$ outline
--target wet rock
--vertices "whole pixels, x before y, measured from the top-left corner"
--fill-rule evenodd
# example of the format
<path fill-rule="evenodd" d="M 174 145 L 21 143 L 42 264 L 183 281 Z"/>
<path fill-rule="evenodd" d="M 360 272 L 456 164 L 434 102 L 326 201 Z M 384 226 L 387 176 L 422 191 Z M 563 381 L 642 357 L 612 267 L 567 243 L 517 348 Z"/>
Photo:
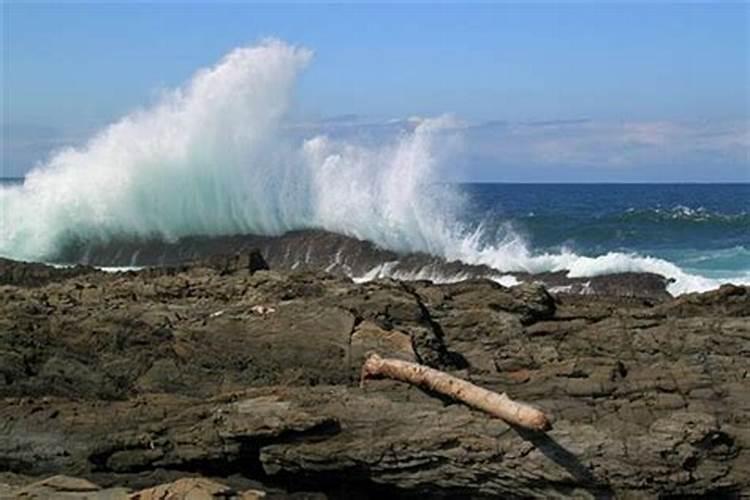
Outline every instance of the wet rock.
<path fill-rule="evenodd" d="M 78 262 L 102 266 L 160 266 L 157 272 L 172 273 L 189 263 L 213 261 L 209 266 L 220 270 L 227 267 L 226 257 L 212 257 L 242 254 L 259 250 L 272 269 L 297 272 L 322 270 L 341 276 L 368 277 L 372 279 L 390 276 L 400 276 L 412 280 L 455 281 L 485 279 L 500 280 L 512 277 L 523 282 L 539 282 L 556 294 L 589 294 L 636 298 L 658 303 L 671 297 L 666 289 L 669 282 L 664 277 L 650 273 L 619 273 L 589 278 L 570 278 L 565 271 L 533 274 L 519 272 L 503 273 L 484 265 L 472 265 L 457 261 L 450 261 L 421 252 L 402 254 L 381 248 L 370 242 L 320 230 L 298 230 L 276 236 L 242 235 L 210 237 L 191 236 L 172 242 L 155 239 L 136 239 L 116 240 L 87 246 L 73 245 L 58 256 L 61 262 Z"/>
<path fill-rule="evenodd" d="M 205 266 L 219 271 L 221 275 L 231 274 L 239 272 L 247 272 L 251 274 L 260 270 L 268 270 L 269 267 L 259 250 L 255 249 L 232 255 L 212 255 L 196 262 L 190 264 L 196 267 Z"/>
<path fill-rule="evenodd" d="M 84 266 L 64 267 L 60 268 L 38 263 L 29 263 L 19 262 L 3 258 L 0 258 L 0 286 L 4 285 L 25 286 L 42 286 L 52 282 L 65 280 L 71 278 L 101 272 L 92 267 Z"/>
<path fill-rule="evenodd" d="M 591 295 L 634 298 L 655 302 L 660 302 L 671 298 L 666 288 L 671 282 L 662 276 L 653 273 L 639 272 L 614 273 L 590 277 L 569 277 L 566 271 L 546 272 L 536 274 L 520 273 L 513 273 L 516 278 L 525 282 L 536 282 L 542 284 L 554 294 L 577 295 Z"/>

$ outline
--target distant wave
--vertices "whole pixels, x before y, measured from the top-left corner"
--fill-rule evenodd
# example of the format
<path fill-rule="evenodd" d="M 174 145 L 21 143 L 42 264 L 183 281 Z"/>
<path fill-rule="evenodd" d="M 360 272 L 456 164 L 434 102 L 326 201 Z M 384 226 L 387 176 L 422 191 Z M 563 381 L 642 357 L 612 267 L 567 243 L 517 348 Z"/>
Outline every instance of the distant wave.
<path fill-rule="evenodd" d="M 681 205 L 677 205 L 670 208 L 658 207 L 647 209 L 636 209 L 632 208 L 617 216 L 617 220 L 633 222 L 650 222 L 681 221 L 695 223 L 712 223 L 735 224 L 750 227 L 750 214 L 746 212 L 735 213 L 729 214 L 710 210 L 700 206 L 695 208 Z"/>
<path fill-rule="evenodd" d="M 651 208 L 630 208 L 621 212 L 602 214 L 592 219 L 595 223 L 618 225 L 627 224 L 645 224 L 662 225 L 680 224 L 684 226 L 704 227 L 714 225 L 724 228 L 750 228 L 750 213 L 744 211 L 736 213 L 726 213 L 712 210 L 702 207 L 693 208 L 681 205 L 677 205 L 667 208 L 658 206 Z M 548 220 L 552 223 L 561 217 L 554 214 L 529 212 L 518 216 L 521 220 L 532 221 Z"/>
<path fill-rule="evenodd" d="M 433 182 L 447 134 L 456 134 L 457 122 L 448 116 L 415 121 L 393 140 L 376 146 L 318 136 L 297 140 L 285 134 L 283 124 L 296 78 L 312 57 L 310 51 L 270 39 L 255 46 L 236 49 L 211 68 L 201 70 L 183 87 L 168 94 L 154 107 L 132 113 L 98 133 L 83 148 L 62 150 L 28 174 L 22 185 L 0 187 L 0 255 L 21 260 L 60 261 L 74 248 L 82 249 L 124 240 L 154 240 L 172 241 L 191 236 L 280 235 L 292 230 L 317 229 L 369 241 L 381 248 L 401 254 L 417 252 L 505 271 L 535 272 L 568 270 L 571 276 L 587 276 L 626 271 L 656 272 L 674 280 L 669 290 L 674 293 L 714 288 L 721 282 L 688 273 L 668 261 L 623 252 L 587 257 L 572 252 L 536 253 L 508 225 L 489 240 L 481 227 L 470 230 L 460 224 L 461 196 L 450 187 Z M 372 271 L 372 277 L 388 273 L 384 261 L 378 271 Z"/>

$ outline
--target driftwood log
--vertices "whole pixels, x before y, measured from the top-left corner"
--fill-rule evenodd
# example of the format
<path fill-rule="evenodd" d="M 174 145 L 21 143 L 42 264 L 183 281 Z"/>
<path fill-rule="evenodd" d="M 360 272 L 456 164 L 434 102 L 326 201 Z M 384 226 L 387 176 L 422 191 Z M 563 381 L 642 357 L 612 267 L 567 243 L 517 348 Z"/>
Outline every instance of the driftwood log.
<path fill-rule="evenodd" d="M 545 431 L 551 429 L 550 419 L 541 411 L 529 405 L 514 401 L 504 393 L 498 394 L 438 370 L 419 364 L 396 359 L 383 358 L 376 354 L 371 354 L 362 366 L 361 380 L 363 384 L 366 379 L 384 377 L 412 384 L 447 396 L 500 418 L 509 423 L 517 426 L 536 431 Z"/>

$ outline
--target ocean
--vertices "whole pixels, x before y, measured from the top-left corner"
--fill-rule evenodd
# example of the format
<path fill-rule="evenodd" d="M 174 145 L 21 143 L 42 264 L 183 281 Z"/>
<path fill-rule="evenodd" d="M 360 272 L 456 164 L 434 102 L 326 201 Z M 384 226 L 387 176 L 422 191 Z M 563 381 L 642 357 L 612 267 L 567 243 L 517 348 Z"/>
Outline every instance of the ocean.
<path fill-rule="evenodd" d="M 461 187 L 469 196 L 471 208 L 467 215 L 469 219 L 489 221 L 488 225 L 509 224 L 526 239 L 530 247 L 542 252 L 558 252 L 567 250 L 584 255 L 593 256 L 614 252 L 652 256 L 672 262 L 687 272 L 710 278 L 730 280 L 734 278 L 746 279 L 750 273 L 750 184 L 468 184 Z"/>

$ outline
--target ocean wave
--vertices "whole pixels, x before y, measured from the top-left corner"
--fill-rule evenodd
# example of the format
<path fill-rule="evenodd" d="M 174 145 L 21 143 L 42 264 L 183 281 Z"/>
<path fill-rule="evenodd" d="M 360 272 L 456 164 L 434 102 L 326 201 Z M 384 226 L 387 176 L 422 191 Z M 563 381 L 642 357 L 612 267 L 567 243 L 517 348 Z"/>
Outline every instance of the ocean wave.
<path fill-rule="evenodd" d="M 82 148 L 62 150 L 28 174 L 22 185 L 0 187 L 0 256 L 24 260 L 63 261 L 72 248 L 89 248 L 121 240 L 157 240 L 172 242 L 191 236 L 278 235 L 301 229 L 318 229 L 372 242 L 381 248 L 403 254 L 416 252 L 488 267 L 500 273 L 514 271 L 534 272 L 567 270 L 572 277 L 627 271 L 656 272 L 674 280 L 669 289 L 673 293 L 714 288 L 719 282 L 687 273 L 668 261 L 633 254 L 617 253 L 587 257 L 573 252 L 537 253 L 508 225 L 504 225 L 490 242 L 481 227 L 469 232 L 460 224 L 461 196 L 449 186 L 435 182 L 446 137 L 461 127 L 449 116 L 410 121 L 399 136 L 376 146 L 318 136 L 296 140 L 283 126 L 295 80 L 312 56 L 310 51 L 271 39 L 255 46 L 236 49 L 211 68 L 199 71 L 185 86 L 165 95 L 157 105 L 131 114 L 101 131 Z M 384 260 L 372 276 L 388 274 Z M 427 268 L 411 277 L 438 276 Z"/>
<path fill-rule="evenodd" d="M 187 85 L 165 96 L 154 108 L 133 113 L 102 131 L 82 148 L 64 150 L 28 174 L 23 185 L 0 190 L 4 231 L 0 237 L 0 255 L 28 260 L 53 260 L 63 246 L 73 241 L 106 241 L 119 236 L 175 240 L 189 235 L 279 234 L 300 228 L 319 228 L 375 242 L 396 250 L 440 252 L 450 235 L 446 217 L 435 216 L 450 213 L 452 192 L 433 185 L 426 194 L 437 159 L 435 140 L 454 125 L 449 117 L 422 120 L 389 143 L 373 147 L 317 136 L 297 142 L 284 134 L 283 123 L 294 81 L 311 56 L 309 51 L 272 40 L 256 46 L 234 50 L 213 68 L 199 71 Z"/>
<path fill-rule="evenodd" d="M 607 274 L 630 272 L 642 272 L 658 274 L 670 280 L 667 290 L 673 295 L 711 290 L 729 282 L 739 285 L 750 285 L 750 275 L 741 271 L 721 280 L 688 272 L 671 262 L 664 259 L 624 252 L 611 252 L 596 256 L 589 256 L 566 250 L 557 253 L 532 251 L 522 238 L 517 237 L 496 245 L 491 245 L 481 248 L 474 245 L 471 238 L 465 240 L 462 251 L 458 254 L 450 257 L 475 265 L 484 265 L 503 272 L 524 272 L 533 273 L 567 271 L 567 275 L 572 278 L 601 276 Z"/>
<path fill-rule="evenodd" d="M 671 222 L 675 221 L 700 224 L 711 223 L 734 224 L 739 224 L 745 226 L 750 226 L 750 214 L 744 211 L 737 213 L 726 213 L 710 210 L 704 207 L 700 206 L 694 208 L 682 205 L 676 205 L 670 208 L 657 206 L 652 208 L 642 209 L 630 208 L 615 217 L 616 220 L 626 222 Z"/>

